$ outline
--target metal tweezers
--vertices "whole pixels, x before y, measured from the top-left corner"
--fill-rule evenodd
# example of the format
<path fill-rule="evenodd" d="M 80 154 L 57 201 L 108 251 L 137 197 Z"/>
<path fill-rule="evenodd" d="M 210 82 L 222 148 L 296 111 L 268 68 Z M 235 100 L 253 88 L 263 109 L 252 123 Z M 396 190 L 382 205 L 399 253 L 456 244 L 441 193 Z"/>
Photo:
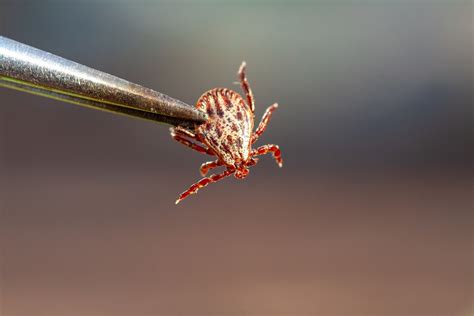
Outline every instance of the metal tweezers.
<path fill-rule="evenodd" d="M 190 127 L 203 122 L 207 119 L 207 115 L 193 107 L 159 92 L 74 62 L 4 37 L 0 36 L 0 86 L 6 87 L 43 96 L 96 109 L 178 126 Z"/>

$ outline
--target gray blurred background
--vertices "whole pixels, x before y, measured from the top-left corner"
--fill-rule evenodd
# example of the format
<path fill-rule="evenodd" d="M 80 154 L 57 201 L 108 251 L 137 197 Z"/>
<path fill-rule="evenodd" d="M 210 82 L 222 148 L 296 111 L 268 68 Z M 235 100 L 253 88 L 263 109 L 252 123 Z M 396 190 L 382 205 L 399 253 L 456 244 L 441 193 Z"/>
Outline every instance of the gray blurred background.
<path fill-rule="evenodd" d="M 267 105 L 278 101 L 280 105 L 259 144 L 275 143 L 281 146 L 285 165 L 280 170 L 269 156 L 262 159 L 244 182 L 231 178 L 209 186 L 175 207 L 176 196 L 199 178 L 198 167 L 209 158 L 170 140 L 168 126 L 122 117 L 0 88 L 0 161 L 1 237 L 0 314 L 7 316 L 45 315 L 49 316 L 168 315 L 465 315 L 473 314 L 472 121 L 473 89 L 473 1 L 462 1 L 233 1 L 46 1 L 0 0 L 0 34 L 157 90 L 193 105 L 205 90 L 215 87 L 234 87 L 235 73 L 242 60 L 248 62 L 248 76 L 255 95 L 258 121 Z"/>

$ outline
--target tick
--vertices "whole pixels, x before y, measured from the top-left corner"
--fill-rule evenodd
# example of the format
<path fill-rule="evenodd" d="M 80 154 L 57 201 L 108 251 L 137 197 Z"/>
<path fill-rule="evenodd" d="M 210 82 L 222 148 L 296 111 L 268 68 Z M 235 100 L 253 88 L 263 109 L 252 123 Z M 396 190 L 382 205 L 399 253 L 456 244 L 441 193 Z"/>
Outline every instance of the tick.
<path fill-rule="evenodd" d="M 246 98 L 245 100 L 235 91 L 224 88 L 214 88 L 204 93 L 197 101 L 196 107 L 208 114 L 208 119 L 205 123 L 195 126 L 193 130 L 180 127 L 171 128 L 171 136 L 177 141 L 199 152 L 217 157 L 215 161 L 203 163 L 200 168 L 200 172 L 203 178 L 191 186 L 178 197 L 176 204 L 190 195 L 196 193 L 199 189 L 233 174 L 238 179 L 244 179 L 249 173 L 249 167 L 257 164 L 257 157 L 271 152 L 279 167 L 283 167 L 280 149 L 277 145 L 269 144 L 252 149 L 252 145 L 256 142 L 265 130 L 272 114 L 279 105 L 276 103 L 267 108 L 256 130 L 253 132 L 254 122 L 254 98 L 246 76 L 246 63 L 242 62 L 238 72 L 239 81 Z M 209 170 L 224 165 L 225 171 L 207 176 Z"/>

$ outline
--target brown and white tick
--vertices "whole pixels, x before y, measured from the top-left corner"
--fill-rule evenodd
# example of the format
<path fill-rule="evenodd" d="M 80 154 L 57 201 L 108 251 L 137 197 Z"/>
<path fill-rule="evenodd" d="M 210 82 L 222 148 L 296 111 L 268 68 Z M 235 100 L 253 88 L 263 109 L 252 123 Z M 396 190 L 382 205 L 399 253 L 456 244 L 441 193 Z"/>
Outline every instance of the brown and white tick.
<path fill-rule="evenodd" d="M 272 153 L 278 165 L 282 167 L 282 161 L 280 149 L 277 145 L 264 145 L 252 150 L 252 145 L 264 132 L 274 110 L 278 107 L 276 103 L 267 108 L 257 129 L 253 132 L 254 122 L 254 98 L 245 74 L 246 65 L 244 61 L 239 68 L 238 75 L 241 87 L 245 94 L 246 101 L 235 91 L 224 88 L 214 88 L 204 93 L 196 103 L 196 107 L 208 114 L 208 119 L 205 123 L 195 126 L 194 130 L 177 127 L 171 128 L 171 136 L 177 141 L 199 152 L 217 157 L 217 160 L 202 164 L 200 170 L 202 176 L 206 176 L 209 170 L 221 166 L 226 166 L 226 171 L 205 177 L 191 186 L 178 197 L 176 204 L 210 183 L 216 182 L 232 174 L 238 179 L 244 179 L 249 173 L 248 167 L 255 165 L 258 160 L 256 156 Z"/>

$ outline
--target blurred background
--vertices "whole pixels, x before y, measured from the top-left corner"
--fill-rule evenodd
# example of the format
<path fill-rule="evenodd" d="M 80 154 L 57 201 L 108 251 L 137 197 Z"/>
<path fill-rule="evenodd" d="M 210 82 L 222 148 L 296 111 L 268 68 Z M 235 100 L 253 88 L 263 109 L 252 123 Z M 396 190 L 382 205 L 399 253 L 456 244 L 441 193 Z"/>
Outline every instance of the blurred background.
<path fill-rule="evenodd" d="M 175 207 L 176 196 L 200 178 L 198 167 L 209 158 L 172 141 L 167 126 L 101 112 L 0 88 L 1 297 L 1 316 L 46 315 L 50 316 L 171 315 L 473 315 L 472 119 L 473 93 L 473 1 L 464 1 L 226 1 L 67 1 L 1 0 L 0 5 L 0 34 L 30 45 L 157 90 L 193 105 L 208 88 L 233 86 L 239 64 L 246 59 L 249 80 L 255 94 L 257 120 L 273 101 L 281 104 L 258 144 L 277 143 L 283 149 L 284 167 L 279 169 L 270 156 L 262 158 L 244 182 L 231 178 L 209 186 Z"/>

